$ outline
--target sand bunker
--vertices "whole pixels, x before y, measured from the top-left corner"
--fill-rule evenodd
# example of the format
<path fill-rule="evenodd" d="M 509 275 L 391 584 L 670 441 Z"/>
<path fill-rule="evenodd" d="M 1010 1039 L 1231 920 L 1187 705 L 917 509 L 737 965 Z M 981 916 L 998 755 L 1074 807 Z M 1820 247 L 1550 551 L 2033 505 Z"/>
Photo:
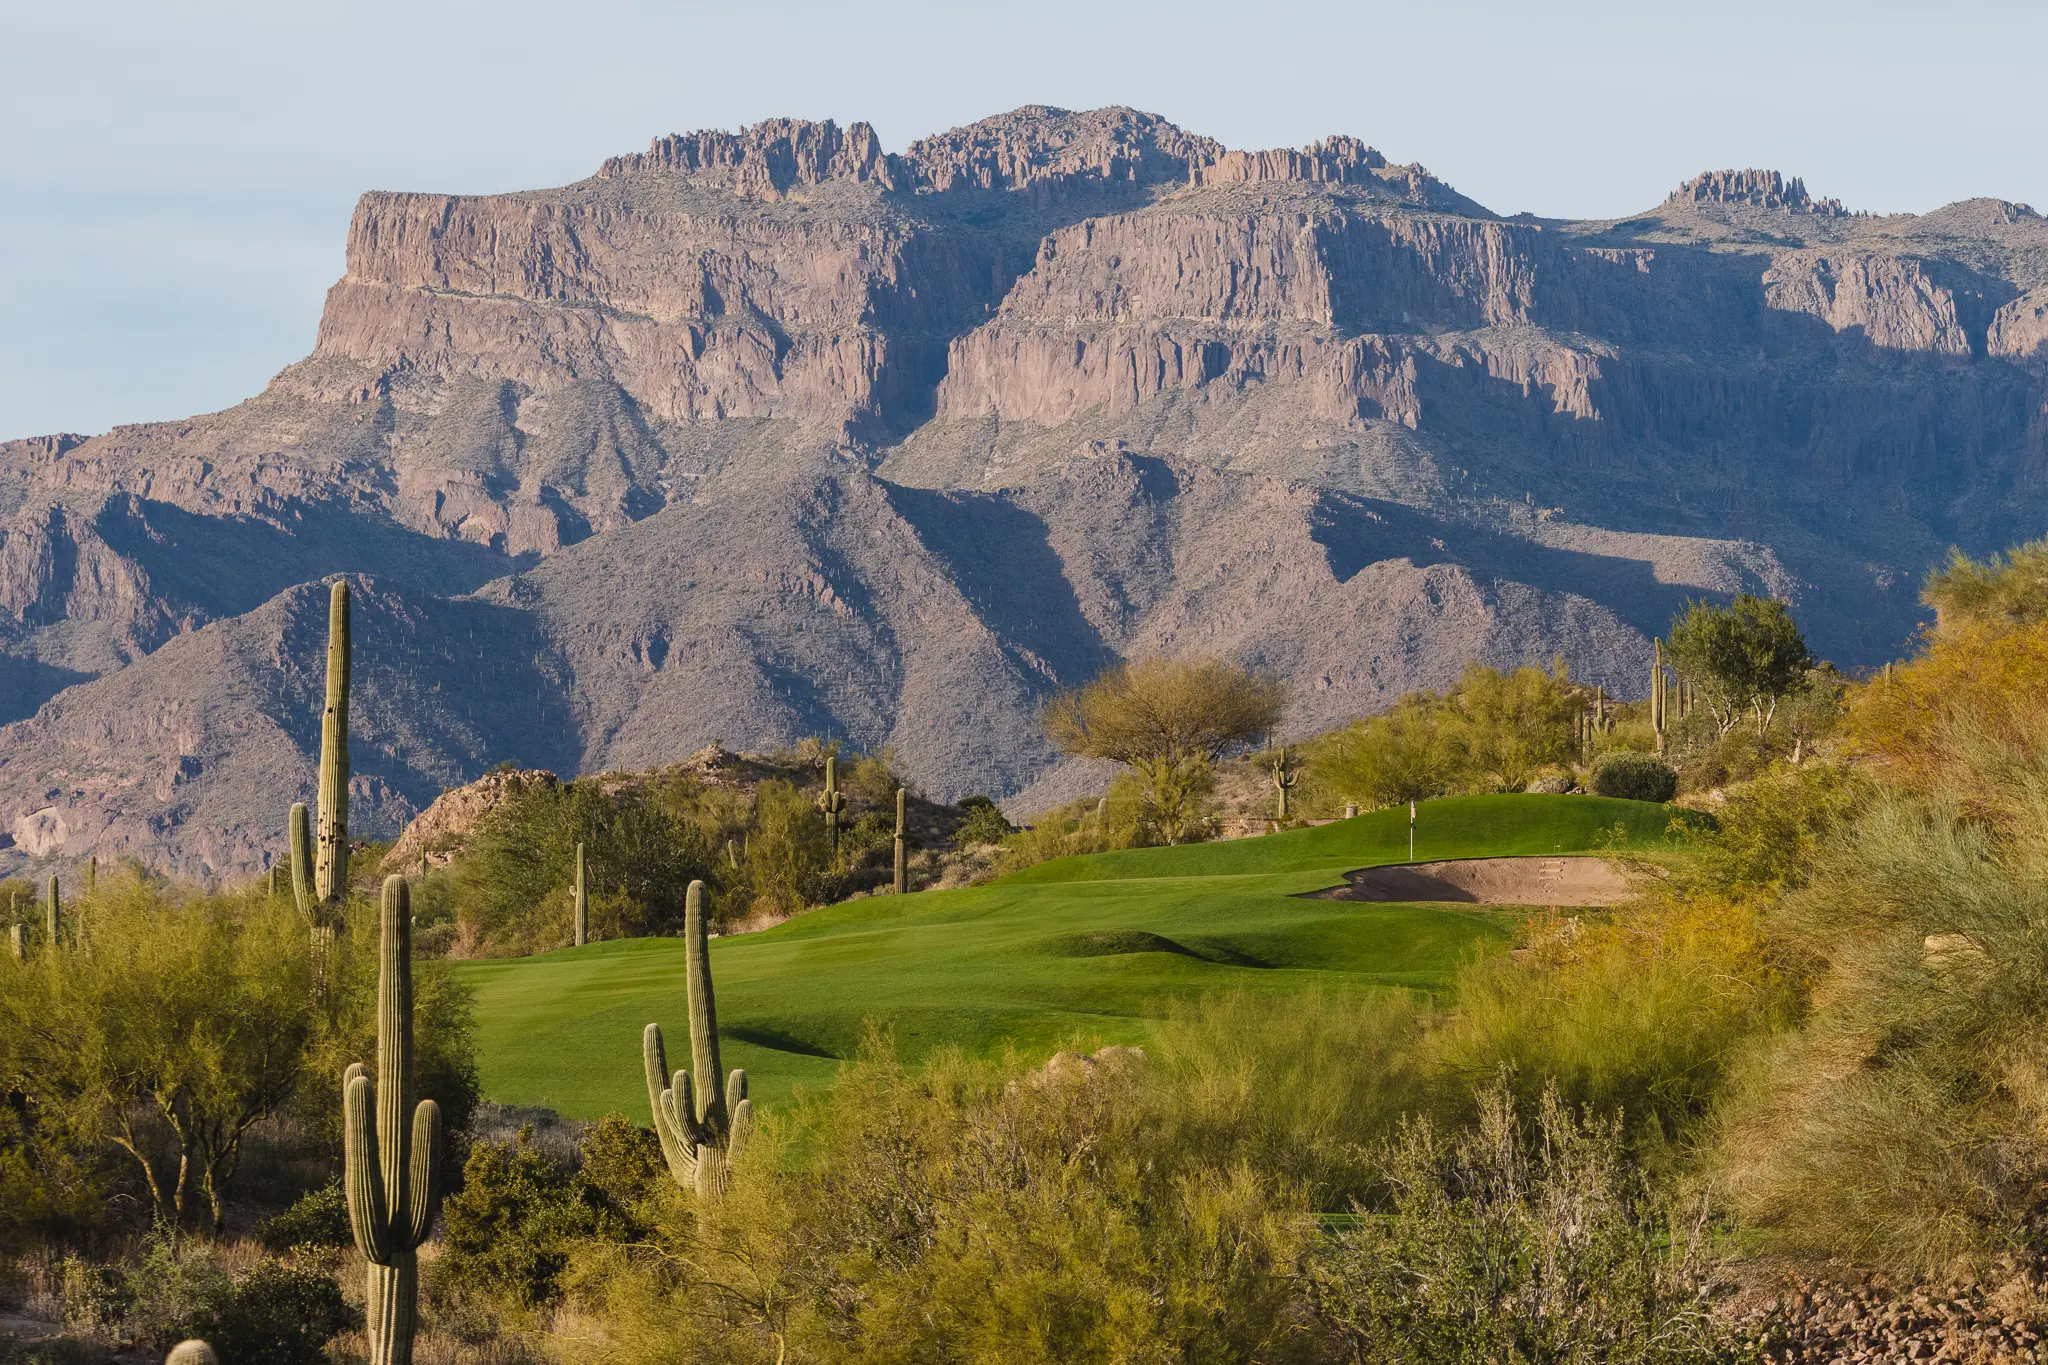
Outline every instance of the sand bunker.
<path fill-rule="evenodd" d="M 1317 893 L 1322 898 L 1380 902 L 1451 902 L 1572 907 L 1591 907 L 1617 904 L 1629 895 L 1628 883 L 1615 864 L 1604 858 L 1583 857 L 1502 857 L 1376 867 L 1346 874 L 1350 885 Z"/>

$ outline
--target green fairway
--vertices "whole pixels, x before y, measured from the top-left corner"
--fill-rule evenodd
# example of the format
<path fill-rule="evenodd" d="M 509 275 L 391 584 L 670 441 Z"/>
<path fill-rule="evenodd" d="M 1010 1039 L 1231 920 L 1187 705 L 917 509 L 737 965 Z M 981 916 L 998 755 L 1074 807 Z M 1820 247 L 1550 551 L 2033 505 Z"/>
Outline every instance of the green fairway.
<path fill-rule="evenodd" d="M 1287 994 L 1318 983 L 1329 989 L 1438 988 L 1460 962 L 1507 939 L 1512 919 L 1487 907 L 1391 905 L 1300 898 L 1304 893 L 1341 884 L 1343 871 L 1407 859 L 1408 811 L 1399 808 L 1265 838 L 1064 858 L 979 888 L 857 900 L 811 912 L 769 931 L 714 941 L 712 952 L 725 1065 L 747 1068 L 755 1097 L 774 1103 L 798 1084 L 821 1085 L 856 1047 L 869 1018 L 888 1027 L 907 1058 L 947 1043 L 986 1055 L 1010 1045 L 1034 1055 L 1073 1041 L 1141 1043 L 1171 998 L 1235 989 Z M 646 1022 L 660 1022 L 671 1041 L 671 1065 L 687 1064 L 687 1015 L 680 939 L 640 939 L 562 950 L 529 958 L 456 963 L 453 970 L 476 991 L 482 1084 L 491 1099 L 594 1119 L 612 1108 L 645 1118 L 638 1040 Z M 1569 852 L 1610 846 L 1661 847 L 1673 808 L 1590 797 L 1492 796 L 1424 802 L 1417 830 L 1417 860 Z"/>

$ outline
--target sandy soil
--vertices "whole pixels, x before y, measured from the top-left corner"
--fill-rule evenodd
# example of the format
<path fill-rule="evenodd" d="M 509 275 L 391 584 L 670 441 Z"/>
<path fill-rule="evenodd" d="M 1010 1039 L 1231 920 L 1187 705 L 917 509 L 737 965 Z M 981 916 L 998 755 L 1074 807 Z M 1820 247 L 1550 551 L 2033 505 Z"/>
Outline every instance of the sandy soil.
<path fill-rule="evenodd" d="M 1616 864 L 1605 858 L 1584 856 L 1486 858 L 1379 867 L 1348 873 L 1349 886 L 1316 893 L 1323 898 L 1384 902 L 1448 901 L 1469 903 L 1583 907 L 1615 905 L 1629 895 L 1628 883 Z"/>

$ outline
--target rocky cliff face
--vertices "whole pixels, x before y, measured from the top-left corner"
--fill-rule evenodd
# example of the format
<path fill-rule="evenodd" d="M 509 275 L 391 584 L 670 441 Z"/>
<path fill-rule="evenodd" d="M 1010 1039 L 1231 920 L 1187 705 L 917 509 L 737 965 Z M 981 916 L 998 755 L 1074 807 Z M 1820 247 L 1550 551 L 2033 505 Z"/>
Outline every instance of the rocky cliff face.
<path fill-rule="evenodd" d="M 1506 219 L 1349 136 L 1298 149 L 1237 151 L 1138 111 L 1026 108 L 885 152 L 870 128 L 789 120 L 660 138 L 570 187 L 500 196 L 366 194 L 312 354 L 238 408 L 177 422 L 0 443 L 0 818 L 14 866 L 128 854 L 192 876 L 238 875 L 276 856 L 284 809 L 311 781 L 319 579 L 361 575 L 357 829 L 385 835 L 444 788 L 504 759 L 565 772 L 672 761 L 712 741 L 755 750 L 820 732 L 891 747 L 933 794 L 1059 795 L 1080 776 L 1055 766 L 1032 717 L 1045 695 L 1131 653 L 1222 651 L 1283 672 L 1296 688 L 1292 726 L 1315 730 L 1452 676 L 1469 656 L 1507 665 L 1564 655 L 1581 675 L 1635 688 L 1653 634 L 1688 595 L 1764 590 L 1791 598 L 1822 651 L 1848 665 L 1889 658 L 1913 625 L 1918 577 L 1952 543 L 1980 550 L 2041 532 L 2048 477 L 2048 224 L 2023 206 L 1977 199 L 1921 217 L 1855 214 L 1776 171 L 1709 171 L 1645 214 L 1612 223 Z"/>

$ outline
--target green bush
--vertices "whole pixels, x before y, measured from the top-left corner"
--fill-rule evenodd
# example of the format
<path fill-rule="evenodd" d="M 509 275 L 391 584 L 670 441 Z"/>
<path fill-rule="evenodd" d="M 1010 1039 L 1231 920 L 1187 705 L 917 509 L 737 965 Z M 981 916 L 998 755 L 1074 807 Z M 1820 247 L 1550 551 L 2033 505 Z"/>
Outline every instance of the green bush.
<path fill-rule="evenodd" d="M 326 1271 L 267 1259 L 241 1275 L 230 1274 L 211 1247 L 168 1237 L 152 1237 L 136 1267 L 121 1278 L 119 1293 L 102 1295 L 94 1326 L 111 1327 L 118 1312 L 118 1330 L 160 1351 L 191 1337 L 210 1341 L 224 1361 L 262 1361 L 266 1365 L 324 1365 L 326 1341 L 341 1332 L 360 1325 L 360 1316 L 348 1306 L 337 1283 Z"/>
<path fill-rule="evenodd" d="M 345 1196 L 340 1181 L 302 1195 L 287 1211 L 260 1222 L 255 1229 L 257 1240 L 272 1254 L 282 1254 L 301 1247 L 334 1248 L 347 1246 L 353 1238 Z"/>
<path fill-rule="evenodd" d="M 577 1242 L 594 1237 L 625 1239 L 641 1231 L 629 1209 L 651 1186 L 661 1158 L 652 1138 L 614 1114 L 587 1134 L 579 1165 L 558 1161 L 532 1144 L 530 1130 L 523 1130 L 512 1144 L 478 1142 L 464 1167 L 464 1187 L 443 1203 L 443 1255 L 435 1268 L 435 1293 L 459 1300 L 467 1297 L 517 1312 L 558 1303 L 568 1287 L 566 1277 Z"/>
<path fill-rule="evenodd" d="M 1449 1136 L 1420 1121 L 1377 1151 L 1390 1207 L 1371 1209 L 1332 1239 L 1310 1263 L 1309 1292 L 1318 1319 L 1341 1346 L 1341 1358 L 1397 1365 L 1495 1365 L 1499 1362 L 1628 1362 L 1632 1365 L 1707 1364 L 1729 1359 L 1732 1343 L 1710 1309 L 1702 1242 L 1674 1221 L 1629 1161 L 1617 1124 L 1576 1120 L 1552 1092 L 1542 1097 L 1533 1126 L 1522 1124 L 1505 1092 L 1482 1097 L 1479 1124 L 1468 1132 Z"/>
<path fill-rule="evenodd" d="M 985 796 L 969 796 L 958 803 L 959 807 L 967 812 L 967 817 L 954 833 L 954 841 L 957 846 L 999 844 L 1016 831 L 993 800 Z"/>
<path fill-rule="evenodd" d="M 1595 766 L 1591 781 L 1592 791 L 1601 796 L 1658 803 L 1670 801 L 1677 792 L 1678 772 L 1669 764 L 1653 755 L 1619 749 L 1604 755 Z"/>

